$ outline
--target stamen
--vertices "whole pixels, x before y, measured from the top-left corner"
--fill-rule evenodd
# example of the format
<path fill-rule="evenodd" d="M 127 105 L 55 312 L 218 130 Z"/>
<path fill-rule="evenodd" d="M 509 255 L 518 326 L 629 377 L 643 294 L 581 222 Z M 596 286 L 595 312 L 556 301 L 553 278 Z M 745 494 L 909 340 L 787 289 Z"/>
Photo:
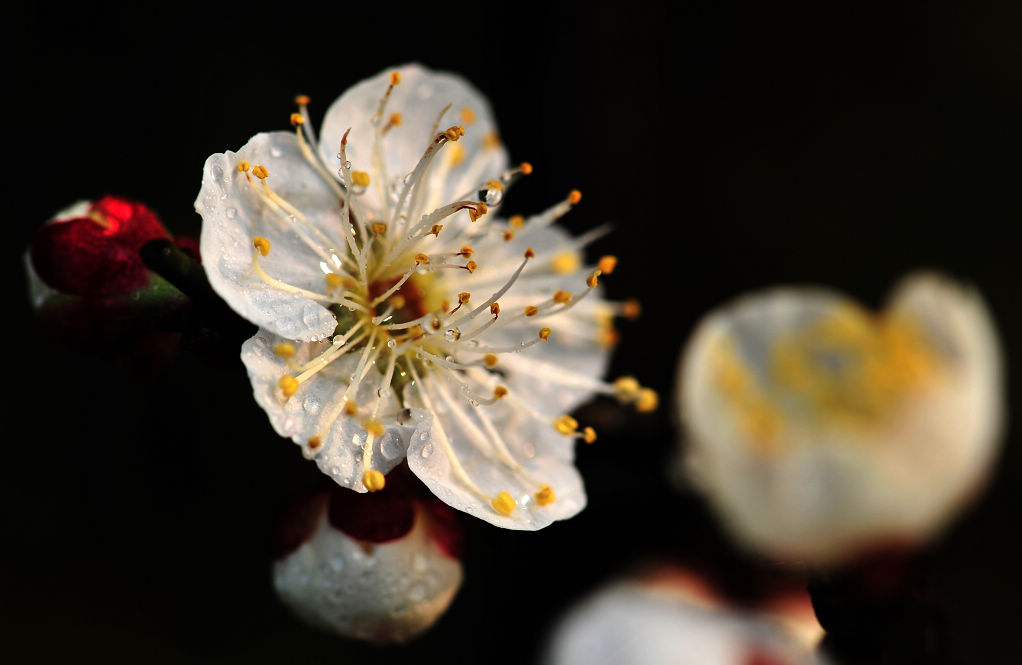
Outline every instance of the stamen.
<path fill-rule="evenodd" d="M 553 421 L 554 428 L 563 435 L 568 436 L 573 435 L 578 428 L 578 421 L 570 416 L 565 414 L 559 417 Z"/>
<path fill-rule="evenodd" d="M 370 492 L 376 492 L 384 489 L 386 483 L 384 475 L 379 470 L 368 470 L 364 472 L 362 480 L 364 487 Z"/>
<path fill-rule="evenodd" d="M 500 491 L 496 497 L 491 500 L 491 505 L 495 511 L 504 516 L 510 516 L 514 510 L 516 503 L 512 496 L 507 491 Z"/>
<path fill-rule="evenodd" d="M 614 270 L 618 261 L 616 257 L 612 255 L 603 256 L 598 262 L 597 267 L 602 274 L 611 274 Z"/>
<path fill-rule="evenodd" d="M 640 393 L 636 402 L 636 409 L 640 412 L 651 412 L 657 408 L 659 399 L 657 393 L 653 390 L 649 388 L 643 388 Z"/>
<path fill-rule="evenodd" d="M 299 381 L 290 375 L 285 375 L 280 378 L 278 385 L 285 397 L 288 398 L 292 396 L 297 392 L 299 385 Z"/>
<path fill-rule="evenodd" d="M 556 497 L 552 488 L 546 484 L 542 484 L 539 491 L 535 493 L 534 498 L 535 496 L 536 501 L 540 506 L 544 506 L 554 502 Z"/>
<path fill-rule="evenodd" d="M 583 438 L 586 444 L 591 444 L 596 441 L 597 437 L 595 430 L 592 427 L 588 426 L 583 429 Z"/>

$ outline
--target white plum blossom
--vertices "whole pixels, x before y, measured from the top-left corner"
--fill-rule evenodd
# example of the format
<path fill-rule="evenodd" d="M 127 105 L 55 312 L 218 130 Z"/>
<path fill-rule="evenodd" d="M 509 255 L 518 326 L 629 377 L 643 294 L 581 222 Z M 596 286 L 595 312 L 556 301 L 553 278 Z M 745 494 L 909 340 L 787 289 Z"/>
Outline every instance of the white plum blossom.
<path fill-rule="evenodd" d="M 671 588 L 659 588 L 629 579 L 609 585 L 573 608 L 556 626 L 543 662 L 548 665 L 729 665 L 821 665 L 826 662 L 794 639 L 774 621 L 764 617 L 741 613 Z"/>
<path fill-rule="evenodd" d="M 685 460 L 689 476 L 705 493 L 737 541 L 772 558 L 813 565 L 835 565 L 879 547 L 916 545 L 935 534 L 982 485 L 998 449 L 1003 417 L 1001 355 L 988 311 L 979 294 L 934 274 L 917 274 L 903 281 L 881 313 L 872 313 L 842 295 L 820 288 L 780 288 L 746 296 L 708 315 L 696 328 L 681 363 L 678 387 L 682 420 L 687 430 Z"/>
<path fill-rule="evenodd" d="M 318 142 L 307 116 L 308 98 L 298 97 L 299 112 L 291 116 L 297 131 L 260 133 L 239 150 L 209 157 L 196 207 L 204 219 L 200 248 L 211 284 L 233 309 L 261 328 L 241 349 L 257 400 L 280 435 L 290 438 L 337 483 L 361 492 L 381 489 L 387 472 L 407 457 L 409 468 L 445 503 L 505 528 L 533 530 L 576 514 L 586 503 L 582 481 L 573 463 L 576 440 L 594 441 L 596 433 L 567 414 L 595 393 L 611 394 L 644 410 L 655 406 L 656 394 L 627 377 L 610 384 L 603 381 L 614 316 L 633 314 L 637 305 L 602 300 L 598 278 L 613 271 L 617 260 L 609 255 L 588 266 L 581 251 L 601 230 L 573 239 L 553 224 L 582 197 L 576 190 L 543 213 L 499 219 L 496 212 L 509 185 L 533 170 L 527 162 L 510 168 L 487 101 L 460 77 L 407 64 L 356 84 L 328 109 Z"/>

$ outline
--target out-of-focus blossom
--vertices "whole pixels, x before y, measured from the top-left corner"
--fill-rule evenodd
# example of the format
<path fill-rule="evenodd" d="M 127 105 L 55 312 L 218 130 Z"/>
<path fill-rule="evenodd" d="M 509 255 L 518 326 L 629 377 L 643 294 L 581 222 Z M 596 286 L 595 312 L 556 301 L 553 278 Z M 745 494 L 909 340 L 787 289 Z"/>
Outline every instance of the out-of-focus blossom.
<path fill-rule="evenodd" d="M 656 405 L 656 394 L 628 378 L 611 384 L 601 380 L 613 338 L 612 318 L 637 311 L 637 305 L 602 300 L 598 280 L 617 265 L 612 255 L 587 266 L 580 250 L 601 232 L 574 239 L 553 224 L 582 197 L 577 191 L 539 215 L 498 219 L 494 212 L 512 183 L 533 170 L 527 162 L 509 169 L 487 101 L 461 78 L 411 65 L 384 72 L 353 87 L 329 108 L 317 142 L 302 97 L 292 121 L 297 131 L 258 134 L 237 152 L 211 155 L 195 207 L 203 217 L 202 250 L 210 283 L 234 310 L 262 328 L 241 350 L 256 397 L 280 435 L 290 438 L 338 484 L 362 492 L 383 488 L 386 474 L 406 457 L 411 470 L 445 503 L 504 528 L 535 530 L 578 513 L 587 500 L 573 460 L 576 440 L 594 441 L 596 433 L 567 414 L 595 393 L 607 393 L 648 411 Z"/>
<path fill-rule="evenodd" d="M 668 584 L 651 585 L 648 580 L 620 582 L 605 588 L 573 609 L 557 626 L 549 646 L 546 661 L 548 665 L 804 665 L 823 662 L 771 621 L 715 606 L 713 597 L 702 590 Z"/>
<path fill-rule="evenodd" d="M 148 241 L 171 238 L 155 213 L 143 204 L 118 197 L 106 196 L 94 202 L 82 201 L 62 211 L 36 231 L 28 252 L 27 265 L 30 299 L 45 323 L 54 333 L 72 343 L 117 340 L 150 331 L 161 318 L 171 316 L 188 302 L 177 289 L 146 268 L 139 251 Z M 198 252 L 194 242 L 183 238 L 175 241 L 186 250 Z"/>
<path fill-rule="evenodd" d="M 679 379 L 681 417 L 688 434 L 685 459 L 692 483 L 703 489 L 732 534 L 743 544 L 772 558 L 818 565 L 836 564 L 880 546 L 913 544 L 930 537 L 955 514 L 984 481 L 998 447 L 1002 416 L 1001 356 L 987 307 L 976 292 L 929 273 L 904 280 L 881 313 L 872 313 L 839 294 L 819 288 L 780 288 L 744 297 L 708 315 L 697 327 L 682 361 Z"/>
<path fill-rule="evenodd" d="M 372 494 L 360 494 L 338 486 L 295 504 L 283 520 L 274 571 L 274 585 L 281 600 L 300 617 L 315 626 L 341 635 L 377 642 L 402 642 L 429 628 L 446 611 L 462 582 L 461 535 L 452 510 L 431 496 L 416 495 L 406 482 Z"/>

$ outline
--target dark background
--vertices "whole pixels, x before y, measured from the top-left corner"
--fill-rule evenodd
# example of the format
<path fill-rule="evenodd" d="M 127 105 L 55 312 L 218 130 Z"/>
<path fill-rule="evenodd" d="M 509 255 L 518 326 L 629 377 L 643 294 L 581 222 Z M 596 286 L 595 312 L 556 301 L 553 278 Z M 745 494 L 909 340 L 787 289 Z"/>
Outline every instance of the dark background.
<path fill-rule="evenodd" d="M 711 567 L 738 596 L 771 581 L 770 571 L 733 553 L 696 496 L 673 490 L 667 476 L 676 441 L 671 390 L 679 349 L 700 314 L 738 293 L 778 282 L 826 283 L 876 305 L 896 278 L 917 267 L 934 267 L 974 284 L 987 296 L 1006 347 L 1009 377 L 1019 375 L 1019 156 L 1022 152 L 1022 5 L 932 2 L 868 4 L 835 2 L 759 6 L 681 2 L 669 9 L 637 5 L 439 5 L 429 10 L 374 3 L 260 6 L 238 1 L 223 6 L 158 3 L 149 8 L 21 9 L 4 17 L 5 160 L 3 166 L 13 325 L 9 326 L 6 422 L 0 568 L 0 651 L 19 663 L 101 659 L 109 663 L 533 663 L 551 623 L 574 599 L 644 560 L 671 556 Z M 509 195 L 504 213 L 539 211 L 577 186 L 585 198 L 563 222 L 576 234 L 610 220 L 617 230 L 594 245 L 593 256 L 613 251 L 622 261 L 607 285 L 611 297 L 642 299 L 644 318 L 623 325 L 613 373 L 632 373 L 662 392 L 662 409 L 642 418 L 603 403 L 588 415 L 604 421 L 601 441 L 578 452 L 591 504 L 579 517 L 537 533 L 505 532 L 466 517 L 469 546 L 463 590 L 434 630 L 409 645 L 381 650 L 307 629 L 276 603 L 270 583 L 269 545 L 276 516 L 286 499 L 320 480 L 316 469 L 273 433 L 232 353 L 218 367 L 185 353 L 160 373 L 106 354 L 72 351 L 39 330 L 24 296 L 20 255 L 38 224 L 75 200 L 117 193 L 151 204 L 175 233 L 198 234 L 200 219 L 192 210 L 206 156 L 242 145 L 257 131 L 286 127 L 295 93 L 311 95 L 314 122 L 346 87 L 393 64 L 411 61 L 462 73 L 490 98 L 513 160 L 529 160 L 537 170 Z M 958 663 L 1022 662 L 1022 542 L 1015 505 L 1022 493 L 1020 455 L 1012 428 L 991 488 L 930 552 L 927 569 Z"/>

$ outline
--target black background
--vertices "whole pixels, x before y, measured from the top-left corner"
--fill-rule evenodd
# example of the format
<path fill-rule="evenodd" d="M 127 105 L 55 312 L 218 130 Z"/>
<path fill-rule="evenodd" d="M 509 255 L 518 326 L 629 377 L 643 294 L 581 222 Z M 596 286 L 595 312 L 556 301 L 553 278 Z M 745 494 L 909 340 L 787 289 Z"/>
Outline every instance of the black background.
<path fill-rule="evenodd" d="M 894 280 L 916 267 L 934 267 L 976 285 L 987 296 L 1005 343 L 1010 377 L 1019 375 L 1019 157 L 1022 147 L 1022 6 L 1017 3 L 765 3 L 754 5 L 679 2 L 669 9 L 630 3 L 405 7 L 381 3 L 261 6 L 236 0 L 223 6 L 158 3 L 146 9 L 39 7 L 4 16 L 5 195 L 11 322 L 4 452 L 1 651 L 24 663 L 101 659 L 110 663 L 321 663 L 534 662 L 551 622 L 579 595 L 653 557 L 678 557 L 713 567 L 738 595 L 769 576 L 731 550 L 697 497 L 674 490 L 667 479 L 676 441 L 671 388 L 680 346 L 701 314 L 737 293 L 775 283 L 824 282 L 877 306 Z M 504 213 L 537 211 L 579 187 L 584 201 L 563 222 L 576 234 L 609 221 L 617 230 L 594 245 L 593 256 L 613 251 L 622 261 L 606 287 L 613 298 L 639 297 L 645 306 L 642 321 L 624 324 L 613 365 L 662 391 L 661 411 L 641 418 L 604 402 L 587 414 L 603 424 L 604 437 L 578 453 L 591 504 L 579 517 L 537 533 L 505 532 L 466 517 L 469 546 L 463 590 L 434 630 L 407 646 L 380 649 L 308 630 L 276 603 L 270 584 L 269 545 L 277 512 L 289 497 L 320 480 L 317 470 L 274 434 L 253 399 L 241 364 L 230 356 L 217 368 L 186 353 L 156 376 L 107 355 L 72 351 L 41 333 L 24 298 L 20 255 L 38 224 L 75 200 L 117 193 L 152 205 L 175 233 L 198 234 L 200 220 L 192 210 L 206 156 L 242 146 L 257 131 L 286 127 L 295 93 L 310 94 L 315 123 L 330 102 L 354 82 L 406 60 L 460 72 L 490 98 L 513 160 L 529 160 L 537 170 L 510 193 Z M 1022 468 L 1013 429 L 989 492 L 932 550 L 932 586 L 946 610 L 956 659 L 964 663 L 1020 663 L 1022 550 L 1017 513 Z"/>

